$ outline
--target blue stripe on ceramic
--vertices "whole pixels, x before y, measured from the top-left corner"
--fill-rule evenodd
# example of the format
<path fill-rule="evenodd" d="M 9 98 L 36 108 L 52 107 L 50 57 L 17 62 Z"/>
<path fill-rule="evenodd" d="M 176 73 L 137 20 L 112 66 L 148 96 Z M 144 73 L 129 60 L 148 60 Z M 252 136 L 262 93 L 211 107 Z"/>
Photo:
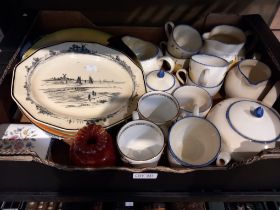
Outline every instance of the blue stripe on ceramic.
<path fill-rule="evenodd" d="M 182 85 L 184 86 L 180 86 L 173 91 L 172 94 L 175 98 L 174 94 L 176 91 L 178 89 L 187 86 L 185 87 L 191 86 L 200 88 L 207 93 L 210 98 L 211 98 L 211 102 L 209 106 L 206 108 L 204 109 L 206 110 L 199 110 L 199 113 L 205 112 L 207 110 L 211 107 L 212 107 L 213 103 L 212 97 L 209 93 L 209 92 L 202 88 L 202 86 L 194 85 Z M 181 109 L 189 113 L 194 113 L 191 111 L 189 111 L 180 107 L 180 109 Z"/>
<path fill-rule="evenodd" d="M 218 88 L 216 87 L 221 86 L 224 81 L 223 79 L 218 85 L 210 87 L 205 86 L 201 85 L 199 85 L 194 82 L 193 81 L 190 77 L 189 75 L 189 71 L 187 76 L 190 81 L 195 85 L 192 86 L 195 86 L 205 88 Z"/>
<path fill-rule="evenodd" d="M 275 138 L 271 140 L 263 141 L 258 140 L 250 138 L 250 137 L 244 135 L 238 130 L 237 130 L 231 122 L 230 118 L 229 117 L 229 113 L 232 106 L 237 103 L 240 102 L 244 101 L 251 102 L 255 103 L 261 106 L 265 107 L 271 111 L 276 115 L 280 122 L 280 117 L 277 112 L 272 109 L 269 107 L 256 101 L 250 100 L 240 100 L 233 103 L 227 108 L 226 115 L 227 122 L 228 122 L 230 126 L 237 134 L 250 141 L 261 144 L 267 144 L 272 143 L 276 141 L 280 138 L 280 134 Z"/>
<path fill-rule="evenodd" d="M 195 116 L 191 116 L 183 118 L 178 121 L 173 125 L 172 126 L 169 130 L 168 139 L 168 145 L 167 145 L 170 152 L 173 158 L 181 165 L 187 167 L 198 168 L 205 167 L 212 163 L 218 156 L 220 152 L 221 148 L 221 136 L 217 128 L 213 123 L 208 120 L 207 119 Z M 219 137 L 219 147 L 215 156 L 210 160 L 206 163 L 198 165 L 194 165 L 186 162 L 178 158 L 172 149 L 172 148 L 170 144 L 170 134 L 172 130 L 176 123 L 182 120 L 186 119 L 187 118 L 197 118 L 205 120 L 211 124 L 217 132 L 217 133 Z"/>
<path fill-rule="evenodd" d="M 146 93 L 139 99 L 137 109 L 138 112 L 141 116 L 143 118 L 149 121 L 150 121 L 149 119 L 142 114 L 141 113 L 139 109 L 139 103 L 146 98 L 150 96 L 156 95 L 168 98 L 170 100 L 175 104 L 177 108 L 177 112 L 175 116 L 171 119 L 166 121 L 160 122 L 153 122 L 159 124 L 164 124 L 171 121 L 175 121 L 178 117 L 180 112 L 180 107 L 178 102 L 176 98 L 170 94 L 165 92 L 159 91 L 153 91 L 151 92 Z"/>
<path fill-rule="evenodd" d="M 226 62 L 226 65 L 222 66 L 216 66 L 203 63 L 200 62 L 193 59 L 193 55 L 190 59 L 197 63 L 207 66 L 214 67 L 224 67 L 229 65 L 229 62 L 226 60 L 222 58 L 215 55 L 213 55 L 204 53 L 202 54 L 195 54 L 198 55 L 204 55 L 212 57 L 215 57 L 220 59 Z"/>

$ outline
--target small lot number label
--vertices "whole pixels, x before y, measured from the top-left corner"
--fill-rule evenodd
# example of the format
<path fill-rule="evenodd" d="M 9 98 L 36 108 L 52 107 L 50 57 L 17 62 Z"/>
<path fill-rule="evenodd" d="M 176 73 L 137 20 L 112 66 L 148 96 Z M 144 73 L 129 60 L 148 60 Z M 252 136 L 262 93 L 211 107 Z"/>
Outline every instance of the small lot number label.
<path fill-rule="evenodd" d="M 133 173 L 133 179 L 157 179 L 158 175 L 158 173 Z"/>

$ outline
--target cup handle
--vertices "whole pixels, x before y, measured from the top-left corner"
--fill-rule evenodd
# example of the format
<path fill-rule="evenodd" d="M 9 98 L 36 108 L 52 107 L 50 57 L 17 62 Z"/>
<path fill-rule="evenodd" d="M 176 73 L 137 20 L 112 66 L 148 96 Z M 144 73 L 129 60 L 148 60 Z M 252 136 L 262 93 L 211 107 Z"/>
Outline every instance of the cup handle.
<path fill-rule="evenodd" d="M 160 60 L 164 60 L 169 64 L 170 68 L 171 69 L 167 72 L 172 73 L 173 72 L 175 67 L 175 63 L 172 58 L 171 58 L 168 56 L 164 56 L 158 59 Z"/>
<path fill-rule="evenodd" d="M 171 34 L 172 33 L 175 26 L 173 22 L 172 21 L 168 21 L 165 25 L 165 31 L 167 38 L 169 38 Z"/>
<path fill-rule="evenodd" d="M 208 33 L 204 33 L 202 36 L 203 39 L 205 40 L 209 39 L 210 35 L 210 32 L 206 32 Z"/>
<path fill-rule="evenodd" d="M 140 119 L 139 114 L 137 111 L 133 111 L 132 114 L 132 120 L 139 120 Z"/>
<path fill-rule="evenodd" d="M 186 82 L 181 78 L 180 73 L 184 73 L 187 78 L 188 74 L 187 76 L 188 73 L 186 69 L 180 69 L 176 71 L 176 77 L 181 84 L 184 85 Z"/>
<path fill-rule="evenodd" d="M 209 78 L 210 70 L 211 69 L 204 69 L 201 74 L 199 78 L 198 84 L 203 86 L 207 86 L 207 82 L 208 83 L 206 78 Z"/>
<path fill-rule="evenodd" d="M 196 104 L 194 104 L 193 109 L 193 116 L 197 116 L 198 118 L 199 114 L 199 106 Z"/>

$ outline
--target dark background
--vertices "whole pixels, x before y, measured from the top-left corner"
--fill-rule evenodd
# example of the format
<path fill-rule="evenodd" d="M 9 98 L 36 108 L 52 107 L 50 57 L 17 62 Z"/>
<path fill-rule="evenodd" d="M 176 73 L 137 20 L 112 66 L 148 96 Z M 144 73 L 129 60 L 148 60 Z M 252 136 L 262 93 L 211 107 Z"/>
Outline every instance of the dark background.
<path fill-rule="evenodd" d="M 13 16 L 21 15 L 24 11 L 49 10 L 81 10 L 88 17 L 96 23 L 102 25 L 135 25 L 158 26 L 162 25 L 168 20 L 172 20 L 176 22 L 183 22 L 191 24 L 210 13 L 214 13 L 247 14 L 260 14 L 269 26 L 279 5 L 280 0 L 9 0 L 1 2 L 0 9 L 0 25 L 3 31 L 8 30 L 9 26 L 13 24 Z"/>

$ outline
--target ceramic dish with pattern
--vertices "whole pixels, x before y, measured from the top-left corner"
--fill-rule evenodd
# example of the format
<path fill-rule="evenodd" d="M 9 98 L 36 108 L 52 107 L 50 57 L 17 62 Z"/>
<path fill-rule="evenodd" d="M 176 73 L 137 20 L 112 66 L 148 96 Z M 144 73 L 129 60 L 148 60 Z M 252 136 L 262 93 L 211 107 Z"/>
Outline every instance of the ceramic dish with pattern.
<path fill-rule="evenodd" d="M 31 151 L 36 152 L 39 157 L 43 160 L 46 159 L 51 141 L 51 136 L 46 133 L 34 125 L 30 124 L 0 124 L 0 153 L 10 152 L 12 154 L 17 153 L 15 154 L 20 154 L 26 151 Z"/>
<path fill-rule="evenodd" d="M 94 43 L 66 42 L 45 48 L 39 50 L 16 66 L 13 73 L 12 88 L 12 97 L 21 109 L 30 117 L 37 122 L 62 131 L 74 132 L 85 125 L 91 123 L 95 123 L 106 127 L 110 127 L 129 117 L 136 108 L 138 99 L 142 95 L 146 92 L 144 82 L 142 71 L 125 55 L 120 52 L 102 45 Z"/>

